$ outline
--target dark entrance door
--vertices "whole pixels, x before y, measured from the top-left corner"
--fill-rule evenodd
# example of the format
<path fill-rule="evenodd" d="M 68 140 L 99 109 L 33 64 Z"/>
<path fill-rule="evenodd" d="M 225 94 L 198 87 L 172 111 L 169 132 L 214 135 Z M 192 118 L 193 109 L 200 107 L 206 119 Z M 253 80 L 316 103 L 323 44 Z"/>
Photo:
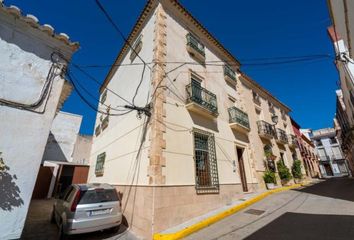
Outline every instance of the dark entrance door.
<path fill-rule="evenodd" d="M 245 171 L 243 156 L 244 150 L 245 149 L 237 147 L 236 149 L 237 151 L 238 162 L 239 168 L 239 172 L 241 180 L 243 191 L 246 192 L 248 191 L 247 182 Z"/>
<path fill-rule="evenodd" d="M 324 164 L 324 166 L 326 173 L 327 176 L 333 176 L 333 172 L 331 168 L 330 164 Z"/>

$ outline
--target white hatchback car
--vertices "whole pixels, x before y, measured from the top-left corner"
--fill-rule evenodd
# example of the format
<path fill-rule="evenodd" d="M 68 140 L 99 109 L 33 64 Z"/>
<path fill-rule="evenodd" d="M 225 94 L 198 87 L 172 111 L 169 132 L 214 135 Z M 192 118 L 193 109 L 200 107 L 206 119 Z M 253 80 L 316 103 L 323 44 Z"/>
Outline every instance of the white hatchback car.
<path fill-rule="evenodd" d="M 53 208 L 52 216 L 51 220 L 59 226 L 59 233 L 61 237 L 68 235 L 92 232 L 112 228 L 114 228 L 117 232 L 122 221 L 121 202 L 118 196 L 116 189 L 112 186 L 108 184 L 94 183 L 89 184 L 74 184 L 68 187 L 59 197 L 55 202 Z"/>

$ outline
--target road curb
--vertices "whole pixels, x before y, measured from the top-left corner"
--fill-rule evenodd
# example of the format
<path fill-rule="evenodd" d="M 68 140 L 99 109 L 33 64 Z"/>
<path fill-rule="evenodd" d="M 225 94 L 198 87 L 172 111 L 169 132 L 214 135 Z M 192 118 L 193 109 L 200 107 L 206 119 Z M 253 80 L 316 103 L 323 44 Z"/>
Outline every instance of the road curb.
<path fill-rule="evenodd" d="M 179 231 L 172 233 L 156 233 L 152 236 L 154 240 L 175 240 L 180 239 L 189 235 L 193 233 L 227 217 L 259 201 L 272 194 L 300 187 L 309 184 L 305 183 L 303 184 L 296 184 L 289 186 L 275 189 L 264 192 L 244 202 L 230 208 L 220 213 L 216 214 L 201 221 L 185 228 Z"/>

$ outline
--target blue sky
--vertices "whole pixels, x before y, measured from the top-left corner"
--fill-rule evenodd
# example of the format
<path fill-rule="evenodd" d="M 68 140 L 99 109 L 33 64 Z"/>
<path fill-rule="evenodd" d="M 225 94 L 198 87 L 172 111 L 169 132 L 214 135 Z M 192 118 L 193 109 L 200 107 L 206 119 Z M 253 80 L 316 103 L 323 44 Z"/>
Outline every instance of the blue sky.
<path fill-rule="evenodd" d="M 295 1 L 265 0 L 220 0 L 216 1 L 182 0 L 182 4 L 238 59 L 242 62 L 258 58 L 264 58 L 284 56 L 301 56 L 317 54 L 329 54 L 333 56 L 333 48 L 326 31 L 330 21 L 326 1 L 322 0 L 301 0 Z M 302 127 L 315 129 L 332 126 L 335 109 L 335 92 L 338 76 L 332 58 L 312 61 L 262 66 L 245 66 L 240 68 L 293 110 L 291 114 Z M 73 61 L 79 65 L 111 65 L 124 42 L 114 30 L 97 7 L 94 0 L 63 0 L 59 1 L 37 0 L 32 1 L 10 0 L 5 1 L 5 5 L 15 5 L 21 8 L 24 13 L 31 13 L 38 17 L 42 24 L 47 23 L 51 24 L 57 32 L 66 32 L 74 42 L 79 40 L 81 47 L 73 57 Z M 115 22 L 127 36 L 145 3 L 145 0 L 123 1 L 101 0 Z M 79 114 L 84 116 L 80 132 L 84 134 L 92 134 L 96 114 L 73 92 L 61 110 Z M 91 90 L 92 94 L 98 96 L 99 86 L 80 74 L 76 73 L 81 83 Z M 104 78 L 109 68 L 86 69 L 101 82 Z"/>

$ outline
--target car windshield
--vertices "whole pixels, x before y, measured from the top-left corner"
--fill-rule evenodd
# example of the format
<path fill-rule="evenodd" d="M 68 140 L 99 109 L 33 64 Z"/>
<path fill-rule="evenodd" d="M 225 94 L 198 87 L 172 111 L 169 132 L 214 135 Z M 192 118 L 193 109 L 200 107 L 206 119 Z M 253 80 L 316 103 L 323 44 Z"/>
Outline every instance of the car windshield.
<path fill-rule="evenodd" d="M 92 190 L 83 191 L 82 193 L 82 196 L 80 200 L 79 204 L 86 204 L 97 203 L 114 201 L 118 201 L 118 197 L 117 193 L 115 189 L 94 189 Z"/>

